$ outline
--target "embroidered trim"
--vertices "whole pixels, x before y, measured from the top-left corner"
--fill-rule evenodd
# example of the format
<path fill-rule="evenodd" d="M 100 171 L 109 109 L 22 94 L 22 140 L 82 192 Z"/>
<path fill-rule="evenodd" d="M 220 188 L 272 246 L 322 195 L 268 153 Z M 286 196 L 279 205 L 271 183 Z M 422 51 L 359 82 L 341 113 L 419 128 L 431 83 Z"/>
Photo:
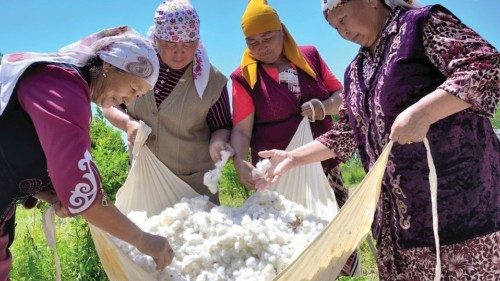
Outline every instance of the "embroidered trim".
<path fill-rule="evenodd" d="M 69 199 L 69 205 L 68 209 L 72 214 L 81 212 L 85 210 L 92 204 L 96 197 L 98 192 L 97 180 L 91 165 L 92 159 L 91 155 L 88 150 L 86 150 L 82 159 L 78 163 L 78 167 L 81 171 L 86 172 L 82 177 L 83 179 L 88 181 L 90 183 L 81 182 L 76 185 L 73 191 L 71 191 L 72 194 Z"/>
<path fill-rule="evenodd" d="M 286 83 L 290 91 L 296 93 L 300 93 L 300 89 L 297 71 L 292 68 L 290 68 L 286 70 L 279 73 L 279 83 Z"/>

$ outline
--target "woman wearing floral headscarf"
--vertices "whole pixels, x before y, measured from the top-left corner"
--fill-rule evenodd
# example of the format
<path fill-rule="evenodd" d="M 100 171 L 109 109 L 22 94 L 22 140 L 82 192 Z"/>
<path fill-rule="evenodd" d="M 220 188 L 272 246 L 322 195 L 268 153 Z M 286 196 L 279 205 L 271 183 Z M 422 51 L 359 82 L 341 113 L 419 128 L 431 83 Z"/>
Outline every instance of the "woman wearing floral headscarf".
<path fill-rule="evenodd" d="M 276 166 L 270 176 L 278 176 L 295 165 L 330 158 L 345 160 L 357 146 L 366 171 L 372 166 L 390 139 L 400 144 L 393 146 L 382 188 L 382 192 L 372 231 L 377 239 L 380 280 L 429 280 L 442 274 L 444 280 L 500 280 L 500 143 L 494 133 L 488 116 L 494 115 L 500 96 L 500 55 L 497 50 L 443 7 L 438 5 L 422 7 L 415 1 L 391 0 L 323 0 L 323 9 L 326 19 L 343 38 L 362 46 L 359 52 L 347 69 L 344 82 L 344 104 L 339 125 L 317 140 L 290 153 L 279 151 L 260 152 L 261 157 L 272 156 Z M 426 151 L 422 142 L 425 137 L 429 140 L 437 173 L 437 206 L 440 247 L 440 255 L 436 257 Z"/>
<path fill-rule="evenodd" d="M 57 53 L 46 54 L 34 53 L 21 53 L 4 55 L 0 67 L 0 193 L 0 280 L 7 280 L 11 266 L 10 246 L 14 238 L 15 214 L 16 203 L 33 203 L 33 196 L 53 204 L 57 214 L 62 217 L 80 215 L 90 223 L 135 246 L 144 253 L 153 257 L 159 270 L 169 264 L 173 258 L 173 252 L 165 238 L 143 232 L 117 209 L 102 191 L 100 175 L 90 156 L 91 141 L 89 135 L 91 114 L 90 101 L 100 106 L 109 107 L 124 102 L 129 102 L 143 95 L 153 87 L 158 77 L 159 63 L 152 45 L 128 27 L 119 27 L 98 32 L 62 49 Z"/>
<path fill-rule="evenodd" d="M 252 170 L 259 159 L 257 151 L 275 148 L 286 149 L 304 116 L 309 117 L 312 133 L 316 137 L 332 129 L 332 120 L 330 115 L 337 113 L 341 100 L 339 94 L 343 87 L 330 70 L 314 46 L 298 46 L 274 9 L 264 0 L 250 0 L 240 22 L 247 46 L 240 65 L 231 75 L 233 90 L 233 121 L 234 125 L 231 138 L 231 144 L 235 150 L 234 162 L 241 182 L 249 188 L 253 188 L 258 181 L 252 177 Z M 346 202 L 347 194 L 336 161 L 323 161 L 322 165 L 340 207 Z M 361 271 L 356 253 L 351 257 L 341 272 L 345 275 L 351 275 Z M 250 147 L 252 154 L 252 163 L 247 162 L 247 155 Z"/>
<path fill-rule="evenodd" d="M 133 143 L 139 124 L 136 120 L 142 120 L 153 129 L 146 143 L 153 153 L 175 174 L 199 193 L 209 196 L 211 201 L 218 204 L 218 194 L 212 194 L 203 183 L 203 174 L 213 168 L 214 162 L 220 159 L 220 150 L 231 150 L 227 143 L 232 125 L 228 95 L 226 85 L 227 80 L 210 62 L 199 37 L 200 22 L 196 11 L 188 0 L 168 0 L 158 6 L 150 33 L 160 58 L 160 77 L 153 91 L 126 106 L 127 114 L 115 107 L 104 111 L 104 115 L 116 126 L 127 132 L 129 143 Z"/>

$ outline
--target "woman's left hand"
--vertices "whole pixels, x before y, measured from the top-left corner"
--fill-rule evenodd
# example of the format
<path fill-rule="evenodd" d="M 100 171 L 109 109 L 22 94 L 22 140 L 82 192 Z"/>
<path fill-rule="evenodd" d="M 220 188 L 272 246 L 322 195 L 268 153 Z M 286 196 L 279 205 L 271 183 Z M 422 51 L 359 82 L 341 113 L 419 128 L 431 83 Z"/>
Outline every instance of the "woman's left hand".
<path fill-rule="evenodd" d="M 411 106 L 405 110 L 398 115 L 395 120 L 392 126 L 391 131 L 389 138 L 395 142 L 397 142 L 400 144 L 410 144 L 414 142 L 421 142 L 425 138 L 430 127 L 431 123 L 427 117 L 419 111 L 413 106 Z"/>
<path fill-rule="evenodd" d="M 225 150 L 230 152 L 234 155 L 234 151 L 233 149 L 227 142 L 221 141 L 214 141 L 210 143 L 209 147 L 209 151 L 211 158 L 214 162 L 217 162 L 221 160 L 221 151 Z"/>
<path fill-rule="evenodd" d="M 301 106 L 301 115 L 308 118 L 311 122 L 313 122 L 317 120 L 322 120 L 324 119 L 326 115 L 325 116 L 324 106 L 323 106 L 321 101 L 317 99 L 312 99 Z M 309 101 L 312 107 L 309 105 Z"/>

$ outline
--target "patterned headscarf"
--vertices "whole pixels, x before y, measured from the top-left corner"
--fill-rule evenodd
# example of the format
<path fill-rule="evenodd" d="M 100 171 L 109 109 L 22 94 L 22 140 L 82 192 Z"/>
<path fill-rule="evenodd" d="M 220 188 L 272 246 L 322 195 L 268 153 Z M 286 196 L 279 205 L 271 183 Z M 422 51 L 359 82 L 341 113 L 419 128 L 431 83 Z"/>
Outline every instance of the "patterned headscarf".
<path fill-rule="evenodd" d="M 398 7 L 415 8 L 419 8 L 424 6 L 417 0 L 384 0 L 385 4 L 391 8 L 392 9 Z M 349 0 L 321 0 L 322 10 L 325 15 L 326 16 L 328 12 L 341 5 L 345 3 L 351 1 Z"/>
<path fill-rule="evenodd" d="M 159 62 L 154 48 L 150 42 L 142 37 L 134 30 L 126 26 L 102 30 L 86 37 L 61 49 L 56 53 L 32 53 L 32 52 L 8 54 L 3 56 L 0 68 L 0 116 L 6 107 L 19 78 L 29 66 L 36 62 L 43 62 L 66 63 L 81 67 L 85 65 L 89 59 L 98 56 L 104 61 L 127 72 L 142 78 L 153 87 L 157 80 L 159 73 Z"/>
<path fill-rule="evenodd" d="M 316 79 L 316 73 L 304 58 L 292 36 L 281 22 L 278 15 L 274 9 L 267 4 L 267 0 L 250 0 L 244 13 L 241 20 L 241 26 L 245 37 L 269 31 L 282 30 L 284 35 L 283 46 L 283 54 L 289 61 L 312 77 Z M 244 52 L 240 66 L 242 72 L 245 79 L 252 89 L 257 81 L 257 61 L 251 54 L 247 47 Z"/>
<path fill-rule="evenodd" d="M 154 18 L 154 25 L 149 28 L 148 35 L 154 43 L 154 38 L 166 41 L 173 42 L 190 42 L 198 40 L 198 46 L 193 63 L 193 77 L 198 95 L 202 96 L 207 85 L 211 66 L 207 53 L 200 39 L 200 19 L 195 9 L 188 0 L 166 0 L 157 7 Z"/>

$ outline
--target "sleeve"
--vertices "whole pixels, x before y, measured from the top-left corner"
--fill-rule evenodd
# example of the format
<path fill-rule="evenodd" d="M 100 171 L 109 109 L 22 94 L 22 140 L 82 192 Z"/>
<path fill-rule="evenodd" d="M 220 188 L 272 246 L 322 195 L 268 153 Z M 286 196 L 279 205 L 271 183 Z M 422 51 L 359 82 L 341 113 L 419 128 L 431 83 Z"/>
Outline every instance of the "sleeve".
<path fill-rule="evenodd" d="M 232 122 L 231 117 L 229 97 L 227 87 L 225 85 L 219 98 L 215 103 L 210 109 L 208 113 L 207 120 L 210 129 L 210 133 L 220 129 L 226 129 L 230 130 L 232 127 Z"/>
<path fill-rule="evenodd" d="M 440 11 L 433 11 L 423 29 L 423 43 L 428 57 L 448 79 L 438 88 L 446 91 L 471 104 L 471 110 L 481 115 L 490 116 L 494 115 L 500 96 L 500 55 L 497 50 L 474 31 L 465 25 L 455 17 Z"/>
<path fill-rule="evenodd" d="M 232 93 L 233 101 L 232 99 L 233 111 L 233 124 L 237 124 L 244 119 L 254 112 L 254 104 L 252 99 L 250 95 L 247 91 L 239 82 L 232 78 Z"/>
<path fill-rule="evenodd" d="M 332 72 L 326 63 L 320 55 L 319 57 L 323 81 L 328 91 L 331 93 L 335 92 L 342 89 L 343 87 L 341 83 Z"/>
<path fill-rule="evenodd" d="M 89 90 L 87 85 L 77 72 L 60 66 L 49 65 L 37 68 L 25 75 L 18 85 L 18 96 L 21 105 L 31 118 L 37 133 L 47 161 L 48 172 L 55 190 L 59 199 L 71 215 L 76 215 L 86 210 L 95 203 L 102 189 L 100 176 L 90 154 L 91 144 L 89 133 L 91 116 Z"/>
<path fill-rule="evenodd" d="M 334 152 L 336 156 L 333 158 L 337 163 L 346 162 L 351 156 L 357 147 L 354 138 L 353 131 L 349 123 L 348 119 L 347 110 L 344 102 L 339 110 L 339 121 L 333 124 L 333 128 L 329 131 L 315 139 L 327 147 Z"/>

